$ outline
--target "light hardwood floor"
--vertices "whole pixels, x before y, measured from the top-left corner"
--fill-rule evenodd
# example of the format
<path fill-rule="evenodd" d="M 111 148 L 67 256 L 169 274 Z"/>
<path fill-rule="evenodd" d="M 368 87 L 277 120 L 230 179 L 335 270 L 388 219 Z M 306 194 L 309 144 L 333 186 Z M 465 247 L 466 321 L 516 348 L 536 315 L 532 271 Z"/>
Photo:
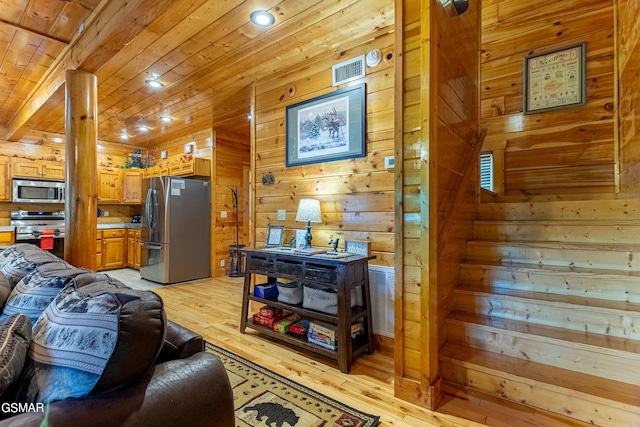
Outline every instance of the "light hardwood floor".
<path fill-rule="evenodd" d="M 580 424 L 566 423 L 545 414 L 528 412 L 500 405 L 491 400 L 461 394 L 457 397 L 445 395 L 439 409 L 434 412 L 393 397 L 393 356 L 378 351 L 373 355 L 366 354 L 357 358 L 349 374 L 344 374 L 321 358 L 312 358 L 282 344 L 273 343 L 249 330 L 244 335 L 239 332 L 243 279 L 225 277 L 214 279 L 207 279 L 166 286 L 154 286 L 149 282 L 133 280 L 137 273 L 132 270 L 121 270 L 112 274 L 133 287 L 152 289 L 163 298 L 168 318 L 201 334 L 207 341 L 251 360 L 271 370 L 358 409 L 381 417 L 380 427 L 476 426 L 487 425 L 504 427 L 531 426 L 575 426 Z"/>

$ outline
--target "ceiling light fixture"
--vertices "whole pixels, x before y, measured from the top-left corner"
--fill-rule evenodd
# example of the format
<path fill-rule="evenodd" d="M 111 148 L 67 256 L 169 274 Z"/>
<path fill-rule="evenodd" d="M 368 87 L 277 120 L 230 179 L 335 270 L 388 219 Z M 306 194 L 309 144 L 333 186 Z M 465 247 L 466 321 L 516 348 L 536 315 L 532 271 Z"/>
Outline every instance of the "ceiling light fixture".
<path fill-rule="evenodd" d="M 139 130 L 143 132 L 147 132 L 149 129 L 148 125 L 142 124 L 138 126 L 138 130 Z"/>
<path fill-rule="evenodd" d="M 120 139 L 127 140 L 129 139 L 128 133 L 124 132 L 120 134 Z"/>
<path fill-rule="evenodd" d="M 149 86 L 155 89 L 159 89 L 164 87 L 164 84 L 161 82 L 157 80 L 153 79 L 150 79 L 145 81 L 145 83 Z"/>
<path fill-rule="evenodd" d="M 165 123 L 168 123 L 172 121 L 173 120 L 170 116 L 166 115 L 164 115 L 160 117 L 160 120 Z"/>
<path fill-rule="evenodd" d="M 251 13 L 250 16 L 251 21 L 255 24 L 262 27 L 268 27 L 274 24 L 275 20 L 274 16 L 269 12 L 265 10 L 256 10 Z"/>
<path fill-rule="evenodd" d="M 53 140 L 53 142 L 59 143 L 63 142 L 63 139 L 59 137 L 55 137 L 51 140 Z"/>

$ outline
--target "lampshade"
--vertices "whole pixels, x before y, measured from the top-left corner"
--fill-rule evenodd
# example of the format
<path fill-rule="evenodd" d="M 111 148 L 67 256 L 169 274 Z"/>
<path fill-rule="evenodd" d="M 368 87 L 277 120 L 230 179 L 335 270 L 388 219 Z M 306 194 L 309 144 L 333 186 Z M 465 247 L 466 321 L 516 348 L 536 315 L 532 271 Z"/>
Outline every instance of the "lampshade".
<path fill-rule="evenodd" d="M 301 199 L 299 203 L 296 219 L 296 221 L 307 222 L 322 222 L 320 206 L 319 200 L 311 199 Z"/>

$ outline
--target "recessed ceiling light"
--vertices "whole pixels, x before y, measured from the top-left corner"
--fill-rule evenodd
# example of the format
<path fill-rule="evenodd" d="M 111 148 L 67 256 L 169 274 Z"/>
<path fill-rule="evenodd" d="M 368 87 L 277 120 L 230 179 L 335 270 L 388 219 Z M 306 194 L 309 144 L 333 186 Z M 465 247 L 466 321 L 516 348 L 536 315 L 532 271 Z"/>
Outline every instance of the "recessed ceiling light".
<path fill-rule="evenodd" d="M 153 88 L 159 89 L 164 87 L 164 84 L 161 82 L 157 80 L 153 79 L 150 79 L 145 81 L 145 83 L 149 86 Z"/>
<path fill-rule="evenodd" d="M 127 133 L 123 133 L 121 134 L 120 135 L 120 139 L 127 140 L 129 139 L 129 137 Z"/>
<path fill-rule="evenodd" d="M 142 124 L 138 126 L 138 130 L 142 131 L 143 132 L 147 132 L 149 129 L 147 125 Z"/>
<path fill-rule="evenodd" d="M 268 27 L 274 24 L 275 20 L 274 16 L 266 10 L 256 10 L 251 13 L 250 18 L 253 23 L 259 26 L 264 27 Z"/>
<path fill-rule="evenodd" d="M 172 121 L 173 120 L 170 116 L 166 115 L 162 116 L 161 115 L 160 120 L 163 122 L 168 123 Z"/>
<path fill-rule="evenodd" d="M 53 140 L 53 142 L 59 143 L 63 142 L 63 139 L 59 137 L 55 137 L 51 140 Z"/>

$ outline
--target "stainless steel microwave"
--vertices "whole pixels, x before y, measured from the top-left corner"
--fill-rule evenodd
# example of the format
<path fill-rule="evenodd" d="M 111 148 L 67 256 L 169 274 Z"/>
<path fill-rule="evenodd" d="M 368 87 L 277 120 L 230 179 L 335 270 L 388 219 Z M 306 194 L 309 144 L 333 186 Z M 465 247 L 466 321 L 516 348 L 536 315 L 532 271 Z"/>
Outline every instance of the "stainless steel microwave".
<path fill-rule="evenodd" d="M 65 182 L 19 179 L 13 179 L 13 202 L 34 203 L 65 203 Z"/>

